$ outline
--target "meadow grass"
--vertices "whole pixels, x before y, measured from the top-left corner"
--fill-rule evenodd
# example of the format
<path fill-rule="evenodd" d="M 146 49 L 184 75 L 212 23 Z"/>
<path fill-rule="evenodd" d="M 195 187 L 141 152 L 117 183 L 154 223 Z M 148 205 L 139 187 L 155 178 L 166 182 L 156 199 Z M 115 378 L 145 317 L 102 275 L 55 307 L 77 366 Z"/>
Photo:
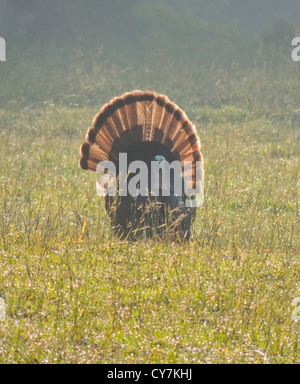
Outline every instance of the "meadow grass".
<path fill-rule="evenodd" d="M 29 66 L 24 64 L 9 73 L 0 97 L 4 104 L 0 112 L 0 291 L 5 295 L 8 319 L 0 324 L 0 363 L 300 363 L 299 325 L 292 320 L 292 300 L 300 295 L 299 152 L 299 119 L 297 109 L 297 84 L 291 81 L 296 69 L 273 69 L 274 84 L 270 83 L 271 72 L 267 69 L 212 70 L 203 75 L 201 67 L 177 76 L 171 70 L 167 83 L 163 83 L 163 75 L 139 70 L 110 68 L 91 60 L 88 74 L 71 64 L 72 71 L 50 73 L 48 78 L 39 65 Z M 118 241 L 110 231 L 110 222 L 105 212 L 103 199 L 95 195 L 97 175 L 78 169 L 79 147 L 95 113 L 111 97 L 135 88 L 152 88 L 165 92 L 182 107 L 196 124 L 202 142 L 206 173 L 204 205 L 199 209 L 191 241 L 181 245 L 153 240 L 132 242 Z"/>

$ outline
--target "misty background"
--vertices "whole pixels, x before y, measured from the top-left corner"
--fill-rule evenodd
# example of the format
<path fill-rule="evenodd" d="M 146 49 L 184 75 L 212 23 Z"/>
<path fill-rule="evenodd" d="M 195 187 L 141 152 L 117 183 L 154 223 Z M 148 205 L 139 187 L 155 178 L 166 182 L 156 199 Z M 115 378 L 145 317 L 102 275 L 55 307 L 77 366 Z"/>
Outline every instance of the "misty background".
<path fill-rule="evenodd" d="M 291 63 L 291 39 L 300 34 L 300 2 L 296 0 L 184 0 L 42 0 L 0 0 L 0 36 L 7 40 L 7 63 L 1 63 L 0 78 L 3 87 L 0 93 L 0 103 L 7 108 L 16 105 L 23 106 L 43 100 L 75 106 L 98 105 L 117 94 L 136 88 L 152 89 L 171 94 L 175 99 L 180 94 L 187 104 L 191 97 L 203 105 L 217 106 L 245 102 L 252 103 L 254 98 L 259 98 L 258 90 L 253 94 L 251 86 L 260 80 L 250 80 L 259 71 L 265 71 L 271 79 L 286 71 L 297 71 L 295 63 Z M 225 89 L 230 91 L 231 80 L 245 88 L 231 96 Z M 183 96 L 181 91 L 186 88 Z"/>
<path fill-rule="evenodd" d="M 201 38 L 201 28 L 210 31 L 209 27 L 217 28 L 237 22 L 243 31 L 268 35 L 276 31 L 278 36 L 273 36 L 274 40 L 279 36 L 279 22 L 281 22 L 282 31 L 284 35 L 283 25 L 291 27 L 300 23 L 300 4 L 298 0 L 254 0 L 250 1 L 244 0 L 137 0 L 67 0 L 63 1 L 55 0 L 0 0 L 0 30 L 8 41 L 21 41 L 25 43 L 56 40 L 61 43 L 68 41 L 84 40 L 96 43 L 103 43 L 127 39 L 139 40 L 141 34 L 154 32 L 163 36 L 169 32 L 175 32 L 174 39 L 178 36 L 178 27 L 181 32 L 185 23 L 187 29 L 184 37 L 190 37 L 198 26 Z"/>

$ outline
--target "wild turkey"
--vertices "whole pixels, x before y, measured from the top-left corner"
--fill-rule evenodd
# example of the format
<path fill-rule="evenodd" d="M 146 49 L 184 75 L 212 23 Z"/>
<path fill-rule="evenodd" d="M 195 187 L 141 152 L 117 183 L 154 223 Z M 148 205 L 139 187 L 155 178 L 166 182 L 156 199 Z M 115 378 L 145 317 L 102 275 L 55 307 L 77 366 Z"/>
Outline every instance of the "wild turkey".
<path fill-rule="evenodd" d="M 87 131 L 87 142 L 80 147 L 81 158 L 79 164 L 82 169 L 106 173 L 108 168 L 97 169 L 99 162 L 110 161 L 115 166 L 117 184 L 115 196 L 106 193 L 105 200 L 105 207 L 111 219 L 115 233 L 122 239 L 135 239 L 142 236 L 147 237 L 157 236 L 162 237 L 168 236 L 181 241 L 189 239 L 191 234 L 191 225 L 195 218 L 196 211 L 195 196 L 187 196 L 183 186 L 187 185 L 199 194 L 203 193 L 202 187 L 203 179 L 203 159 L 200 149 L 200 142 L 195 127 L 189 120 L 184 112 L 164 95 L 136 90 L 116 98 L 106 104 L 94 118 L 92 127 Z M 122 196 L 120 185 L 122 163 L 119 160 L 121 154 L 126 155 L 128 164 L 138 161 L 144 162 L 149 170 L 147 177 L 149 182 L 147 192 L 143 195 L 137 191 L 136 196 L 130 195 Z M 183 187 L 181 193 L 174 192 L 175 176 L 178 184 L 178 174 L 174 175 L 176 170 L 171 167 L 169 193 L 163 193 L 163 179 L 160 173 L 163 164 L 169 164 L 176 160 L 180 167 L 179 180 Z M 158 189 L 155 194 L 151 189 L 154 176 L 158 179 Z M 128 172 L 124 182 L 129 183 L 137 173 Z M 152 171 L 151 165 L 157 163 L 159 171 Z M 190 167 L 182 167 L 188 160 Z"/>

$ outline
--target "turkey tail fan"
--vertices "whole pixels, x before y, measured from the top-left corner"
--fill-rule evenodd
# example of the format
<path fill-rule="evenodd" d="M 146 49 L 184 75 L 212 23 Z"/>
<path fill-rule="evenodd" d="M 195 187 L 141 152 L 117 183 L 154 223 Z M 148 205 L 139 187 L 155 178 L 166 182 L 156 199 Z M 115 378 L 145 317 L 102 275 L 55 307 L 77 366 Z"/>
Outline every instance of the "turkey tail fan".
<path fill-rule="evenodd" d="M 128 164 L 135 160 L 142 160 L 149 166 L 153 159 L 160 162 L 158 158 L 166 160 L 170 163 L 176 160 L 181 163 L 180 183 L 185 179 L 187 187 L 198 194 L 203 194 L 203 158 L 200 148 L 200 141 L 195 127 L 181 109 L 164 95 L 148 91 L 137 90 L 112 99 L 108 104 L 104 105 L 93 121 L 92 126 L 87 132 L 87 142 L 82 145 L 80 151 L 81 156 L 79 164 L 83 170 L 99 171 L 98 164 L 103 161 L 113 162 L 116 168 L 118 178 L 119 162 L 119 155 L 126 152 Z M 167 227 L 181 239 L 185 240 L 190 237 L 190 228 L 195 216 L 196 209 L 194 205 L 185 205 L 186 195 L 178 195 L 173 192 L 169 197 L 160 196 L 153 198 L 152 191 L 148 190 L 149 196 L 138 195 L 136 199 L 131 196 L 118 196 L 114 197 L 106 195 L 106 209 L 115 225 L 115 232 L 123 238 L 134 238 L 133 234 L 145 231 L 147 237 L 165 233 Z M 153 209 L 148 206 L 156 205 Z M 154 227 L 158 228 L 155 232 Z"/>
<path fill-rule="evenodd" d="M 200 150 L 200 141 L 195 127 L 190 121 L 182 109 L 168 99 L 168 97 L 154 92 L 146 92 L 135 90 L 120 97 L 114 98 L 108 104 L 104 105 L 98 114 L 94 118 L 92 126 L 87 133 L 87 143 L 83 144 L 81 148 L 80 168 L 96 171 L 96 163 L 106 160 L 110 160 L 117 164 L 120 152 L 128 152 L 129 148 L 138 143 L 153 142 L 161 144 L 171 155 L 171 160 L 178 160 L 183 164 L 188 161 L 193 163 L 192 169 L 189 174 L 182 176 L 188 176 L 192 182 L 191 188 L 196 188 L 196 184 L 197 180 L 195 162 L 204 160 Z"/>

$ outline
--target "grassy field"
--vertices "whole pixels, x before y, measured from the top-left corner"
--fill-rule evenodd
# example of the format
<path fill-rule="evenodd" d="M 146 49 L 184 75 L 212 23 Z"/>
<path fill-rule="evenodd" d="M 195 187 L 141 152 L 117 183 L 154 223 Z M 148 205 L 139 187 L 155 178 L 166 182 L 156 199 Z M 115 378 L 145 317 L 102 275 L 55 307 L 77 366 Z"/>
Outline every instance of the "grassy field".
<path fill-rule="evenodd" d="M 292 300 L 300 295 L 299 155 L 300 149 L 299 123 L 300 119 L 298 66 L 284 61 L 282 66 L 263 62 L 251 67 L 240 68 L 235 64 L 226 69 L 193 65 L 176 68 L 171 62 L 160 68 L 137 66 L 120 68 L 95 57 L 80 63 L 75 60 L 83 56 L 78 51 L 73 59 L 57 55 L 54 63 L 42 57 L 38 61 L 29 55 L 15 64 L 1 63 L 0 161 L 0 290 L 6 297 L 8 319 L 0 324 L 0 363 L 300 363 L 299 323 L 292 321 Z M 112 235 L 102 199 L 96 195 L 96 175 L 78 169 L 79 147 L 85 138 L 85 133 L 98 109 L 112 97 L 136 88 L 153 89 L 165 93 L 185 110 L 197 126 L 202 142 L 206 171 L 205 204 L 199 209 L 191 243 L 179 245 L 151 240 L 144 242 L 120 242 Z"/>

